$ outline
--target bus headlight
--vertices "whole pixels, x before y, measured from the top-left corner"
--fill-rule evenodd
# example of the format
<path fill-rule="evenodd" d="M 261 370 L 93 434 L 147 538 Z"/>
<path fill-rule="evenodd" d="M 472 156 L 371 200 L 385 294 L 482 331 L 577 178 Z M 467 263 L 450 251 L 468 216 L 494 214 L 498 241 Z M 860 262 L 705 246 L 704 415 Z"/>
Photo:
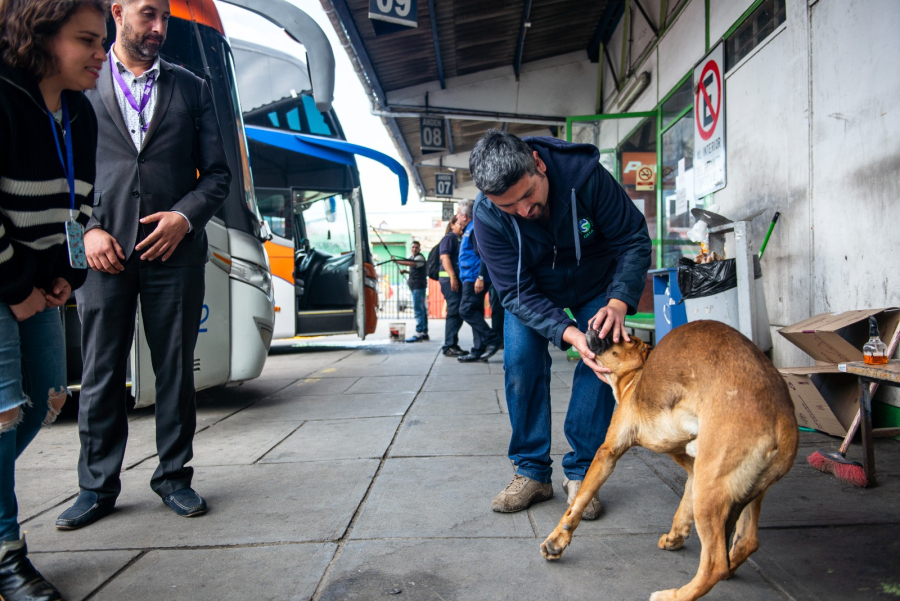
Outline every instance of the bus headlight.
<path fill-rule="evenodd" d="M 230 277 L 255 287 L 263 291 L 269 298 L 273 298 L 272 291 L 272 283 L 271 274 L 265 269 L 252 263 L 235 258 L 232 258 Z"/>

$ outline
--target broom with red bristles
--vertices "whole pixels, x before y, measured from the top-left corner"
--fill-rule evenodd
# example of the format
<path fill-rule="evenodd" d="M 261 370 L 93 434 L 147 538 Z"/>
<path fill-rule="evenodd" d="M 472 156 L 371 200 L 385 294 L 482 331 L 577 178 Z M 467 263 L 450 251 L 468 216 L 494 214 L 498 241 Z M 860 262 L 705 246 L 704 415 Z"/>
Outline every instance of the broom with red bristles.
<path fill-rule="evenodd" d="M 807 461 L 812 467 L 822 472 L 834 474 L 837 478 L 854 486 L 864 488 L 868 486 L 868 481 L 863 466 L 859 463 L 847 459 L 846 454 L 853 439 L 858 431 L 861 419 L 861 413 L 858 409 L 856 415 L 848 431 L 838 452 L 832 453 L 820 449 L 808 456 Z M 895 332 L 888 347 L 888 358 L 894 355 L 900 341 L 900 327 Z M 869 390 L 870 398 L 874 395 L 878 388 L 878 382 L 871 382 Z"/>

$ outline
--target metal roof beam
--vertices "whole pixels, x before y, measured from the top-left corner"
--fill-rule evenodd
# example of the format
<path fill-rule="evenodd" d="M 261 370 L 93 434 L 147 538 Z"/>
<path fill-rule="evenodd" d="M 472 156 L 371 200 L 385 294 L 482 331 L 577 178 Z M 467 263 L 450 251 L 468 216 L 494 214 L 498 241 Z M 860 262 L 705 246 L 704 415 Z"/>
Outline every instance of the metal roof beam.
<path fill-rule="evenodd" d="M 596 28 L 587 47 L 587 52 L 591 61 L 596 63 L 602 58 L 600 55 L 600 44 L 606 45 L 624 11 L 624 0 L 614 0 L 608 4 L 599 20 Z"/>
<path fill-rule="evenodd" d="M 638 0 L 632 0 L 637 7 L 647 23 L 653 33 L 655 37 L 659 38 L 659 31 L 658 29 L 651 20 L 647 13 Z"/>
<path fill-rule="evenodd" d="M 441 88 L 442 89 L 446 89 L 444 74 L 440 49 L 435 10 L 434 0 L 428 0 L 432 34 L 433 39 L 438 76 Z"/>
<path fill-rule="evenodd" d="M 525 0 L 525 4 L 515 54 L 514 67 L 515 78 L 517 82 L 519 79 L 524 48 L 526 32 L 531 25 L 529 21 L 531 8 L 532 4 L 532 0 Z"/>

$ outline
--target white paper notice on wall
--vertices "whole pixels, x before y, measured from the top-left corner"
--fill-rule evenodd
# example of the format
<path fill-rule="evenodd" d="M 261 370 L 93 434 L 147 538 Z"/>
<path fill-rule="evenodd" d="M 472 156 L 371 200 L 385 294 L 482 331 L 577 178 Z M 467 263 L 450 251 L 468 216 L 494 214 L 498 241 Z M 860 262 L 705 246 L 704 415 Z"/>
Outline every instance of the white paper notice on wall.
<path fill-rule="evenodd" d="M 687 212 L 695 203 L 694 190 L 694 169 L 689 169 L 681 175 L 676 177 L 676 192 L 677 196 L 676 205 L 676 214 L 680 215 Z M 679 187 L 679 179 L 681 184 Z"/>
<path fill-rule="evenodd" d="M 687 192 L 684 183 L 685 178 L 683 173 L 678 173 L 676 176 L 675 188 L 676 186 L 676 196 L 675 215 L 679 215 L 687 211 Z"/>
<path fill-rule="evenodd" d="M 693 74 L 694 94 L 694 154 L 693 167 L 694 173 L 694 194 L 698 197 L 703 197 L 725 187 L 726 183 L 725 107 L 724 78 L 724 45 L 720 42 L 696 67 Z"/>

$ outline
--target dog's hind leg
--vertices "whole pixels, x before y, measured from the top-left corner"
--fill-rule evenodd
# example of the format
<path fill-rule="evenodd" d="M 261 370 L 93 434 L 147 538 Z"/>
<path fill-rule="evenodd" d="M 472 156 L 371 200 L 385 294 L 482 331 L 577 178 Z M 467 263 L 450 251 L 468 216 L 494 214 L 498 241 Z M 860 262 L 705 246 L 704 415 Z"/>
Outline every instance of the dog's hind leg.
<path fill-rule="evenodd" d="M 684 540 L 689 537 L 693 520 L 693 469 L 694 459 L 686 454 L 673 454 L 669 454 L 675 462 L 685 469 L 687 478 L 682 499 L 674 517 L 671 531 L 660 538 L 658 544 L 660 549 L 672 551 L 683 548 Z"/>
<path fill-rule="evenodd" d="M 738 521 L 731 550 L 729 555 L 730 571 L 729 576 L 733 576 L 738 567 L 753 553 L 759 548 L 758 528 L 760 511 L 765 492 L 763 492 L 745 506 Z"/>
<path fill-rule="evenodd" d="M 650 601 L 693 601 L 708 593 L 716 583 L 728 577 L 730 573 L 727 543 L 730 534 L 729 521 L 732 529 L 738 516 L 731 516 L 735 509 L 732 499 L 711 474 L 702 475 L 696 472 L 693 489 L 695 526 L 701 545 L 700 565 L 694 578 L 681 588 L 655 592 L 650 597 Z"/>

